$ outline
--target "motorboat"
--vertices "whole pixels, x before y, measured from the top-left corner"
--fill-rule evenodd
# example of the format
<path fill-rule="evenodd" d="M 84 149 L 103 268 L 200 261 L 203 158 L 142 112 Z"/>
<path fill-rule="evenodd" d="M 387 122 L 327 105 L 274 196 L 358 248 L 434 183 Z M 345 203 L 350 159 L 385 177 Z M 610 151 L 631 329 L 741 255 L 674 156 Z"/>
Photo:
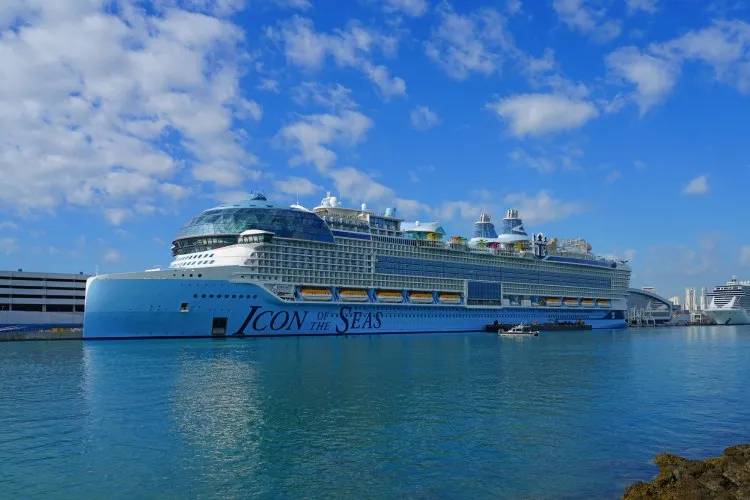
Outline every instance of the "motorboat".
<path fill-rule="evenodd" d="M 516 326 L 509 329 L 500 328 L 497 333 L 502 336 L 538 336 L 539 332 L 538 330 L 532 330 L 531 326 L 524 324 L 520 324 Z"/>

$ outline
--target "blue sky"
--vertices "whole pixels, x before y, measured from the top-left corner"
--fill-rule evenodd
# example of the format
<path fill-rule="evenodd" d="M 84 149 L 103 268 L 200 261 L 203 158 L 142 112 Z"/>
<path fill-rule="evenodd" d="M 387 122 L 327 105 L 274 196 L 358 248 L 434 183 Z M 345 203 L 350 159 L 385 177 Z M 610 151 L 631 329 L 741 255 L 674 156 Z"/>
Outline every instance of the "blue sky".
<path fill-rule="evenodd" d="M 682 294 L 685 286 L 713 286 L 736 274 L 750 280 L 750 243 L 744 197 L 750 171 L 750 7 L 739 1 L 591 0 L 490 1 L 378 0 L 162 0 L 155 2 L 82 0 L 11 0 L 0 7 L 0 268 L 76 272 L 119 272 L 169 264 L 169 243 L 181 224 L 199 211 L 258 189 L 280 204 L 300 203 L 314 207 L 328 190 L 354 206 L 364 201 L 379 211 L 393 205 L 406 220 L 441 220 L 450 234 L 468 234 L 480 211 L 490 211 L 498 221 L 507 207 L 519 208 L 529 228 L 555 236 L 588 238 L 596 252 L 631 259 L 634 286 L 654 286 L 662 295 Z"/>

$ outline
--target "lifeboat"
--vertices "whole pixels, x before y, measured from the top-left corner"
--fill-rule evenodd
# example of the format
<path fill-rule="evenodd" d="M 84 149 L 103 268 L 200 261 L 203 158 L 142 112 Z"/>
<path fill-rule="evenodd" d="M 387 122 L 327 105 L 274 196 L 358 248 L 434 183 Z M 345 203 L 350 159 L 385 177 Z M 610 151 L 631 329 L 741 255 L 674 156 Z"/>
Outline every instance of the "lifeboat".
<path fill-rule="evenodd" d="M 610 301 L 606 299 L 599 299 L 597 302 L 599 307 L 608 308 L 610 307 Z"/>
<path fill-rule="evenodd" d="M 578 299 L 574 298 L 567 298 L 565 299 L 564 300 L 564 305 L 567 307 L 578 307 Z"/>
<path fill-rule="evenodd" d="M 379 301 L 385 303 L 399 303 L 403 302 L 403 296 L 400 291 L 392 290 L 382 290 L 376 292 L 376 296 Z"/>
<path fill-rule="evenodd" d="M 369 299 L 366 290 L 356 289 L 343 289 L 339 291 L 339 295 L 342 301 L 349 302 L 365 302 Z"/>
<path fill-rule="evenodd" d="M 434 299 L 432 294 L 427 292 L 409 292 L 409 298 L 412 303 L 423 304 L 433 303 Z"/>
<path fill-rule="evenodd" d="M 311 301 L 332 301 L 332 294 L 330 289 L 324 288 L 300 288 L 299 292 L 303 299 Z"/>
<path fill-rule="evenodd" d="M 562 304 L 562 300 L 558 297 L 548 297 L 546 300 L 546 305 L 549 307 L 560 307 Z"/>
<path fill-rule="evenodd" d="M 582 299 L 581 301 L 581 305 L 584 307 L 593 307 L 594 305 L 594 300 L 592 299 Z"/>
<path fill-rule="evenodd" d="M 438 293 L 438 301 L 442 304 L 461 304 L 461 297 L 459 294 L 445 293 Z"/>

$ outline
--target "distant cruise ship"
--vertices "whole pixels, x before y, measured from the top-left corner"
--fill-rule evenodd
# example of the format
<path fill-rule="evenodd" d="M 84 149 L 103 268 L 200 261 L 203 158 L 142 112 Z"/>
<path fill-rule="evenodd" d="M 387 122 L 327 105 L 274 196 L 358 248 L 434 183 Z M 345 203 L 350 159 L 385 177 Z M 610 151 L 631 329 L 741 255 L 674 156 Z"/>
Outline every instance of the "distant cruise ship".
<path fill-rule="evenodd" d="M 53 328 L 79 328 L 83 325 L 84 307 L 84 294 L 88 275 L 78 274 L 44 273 L 17 270 L 19 271 L 0 271 L 0 330 L 11 330 Z"/>
<path fill-rule="evenodd" d="M 626 263 L 594 256 L 587 241 L 548 239 L 543 234 L 528 236 L 517 210 L 508 210 L 499 236 L 488 214 L 481 215 L 472 238 L 447 237 L 439 223 L 404 223 L 391 208 L 379 215 L 365 207 L 347 208 L 329 194 L 312 212 L 298 205 L 278 208 L 257 192 L 241 203 L 223 205 L 203 212 L 182 226 L 172 246 L 173 260 L 168 269 L 97 276 L 87 281 L 84 338 L 352 334 L 476 331 L 495 320 L 503 323 L 580 321 L 598 329 L 625 327 L 626 296 L 631 272 Z"/>
<path fill-rule="evenodd" d="M 713 291 L 707 294 L 710 303 L 705 312 L 715 320 L 717 324 L 724 325 L 741 325 L 750 324 L 750 281 L 738 281 L 736 276 L 733 276 L 731 280 L 725 285 L 721 285 L 714 287 Z"/>

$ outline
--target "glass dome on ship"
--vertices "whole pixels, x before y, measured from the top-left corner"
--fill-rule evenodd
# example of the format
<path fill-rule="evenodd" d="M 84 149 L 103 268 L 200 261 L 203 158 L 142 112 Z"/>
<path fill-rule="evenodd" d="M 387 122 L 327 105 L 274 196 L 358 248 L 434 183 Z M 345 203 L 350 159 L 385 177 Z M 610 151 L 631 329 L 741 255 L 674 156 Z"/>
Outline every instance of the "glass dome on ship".
<path fill-rule="evenodd" d="M 207 251 L 230 245 L 237 244 L 240 234 L 249 229 L 263 230 L 280 237 L 334 243 L 333 235 L 322 219 L 313 213 L 298 206 L 287 208 L 280 208 L 269 202 L 263 194 L 253 192 L 247 199 L 237 203 L 227 204 L 206 210 L 186 223 L 179 231 L 172 246 L 173 256 Z"/>

